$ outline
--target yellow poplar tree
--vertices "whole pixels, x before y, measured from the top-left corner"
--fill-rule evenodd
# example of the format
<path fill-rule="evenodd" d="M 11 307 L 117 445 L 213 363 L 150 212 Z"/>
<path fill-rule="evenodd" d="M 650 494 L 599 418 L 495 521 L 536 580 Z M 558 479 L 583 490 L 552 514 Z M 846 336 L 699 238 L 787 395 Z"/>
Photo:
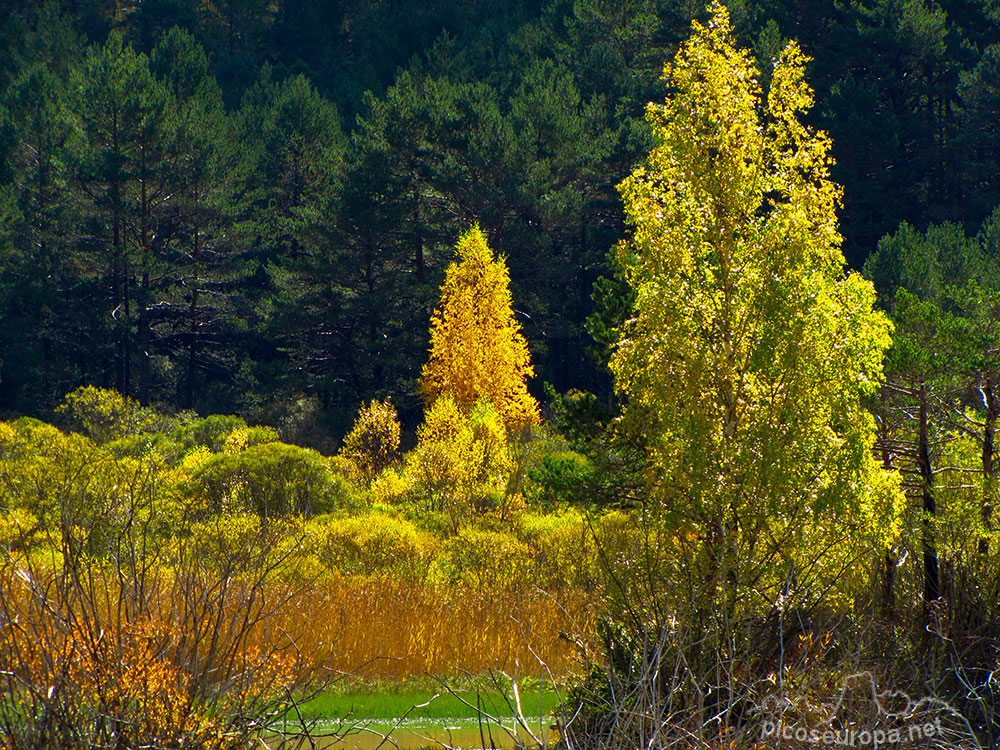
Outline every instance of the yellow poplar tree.
<path fill-rule="evenodd" d="M 459 261 L 451 264 L 447 270 L 439 305 L 431 318 L 431 351 L 420 381 L 420 391 L 428 408 L 441 396 L 450 395 L 465 413 L 470 414 L 477 401 L 486 400 L 493 405 L 507 428 L 540 421 L 538 403 L 527 391 L 526 379 L 534 375 L 527 344 L 513 315 L 509 285 L 509 272 L 503 259 L 495 257 L 478 225 L 474 225 L 460 237 L 457 246 Z"/>
<path fill-rule="evenodd" d="M 715 1 L 708 26 L 699 24 L 663 74 L 671 94 L 664 104 L 650 104 L 646 114 L 657 141 L 646 162 L 619 186 L 632 234 L 618 247 L 618 258 L 636 297 L 632 317 L 620 328 L 611 364 L 618 390 L 650 444 L 653 493 L 683 539 L 698 540 L 711 577 L 733 592 L 749 559 L 783 577 L 785 568 L 765 563 L 800 551 L 806 559 L 817 552 L 815 533 L 832 527 L 891 531 L 898 494 L 871 454 L 875 423 L 861 403 L 882 379 L 882 356 L 890 342 L 891 322 L 875 309 L 873 286 L 856 273 L 846 273 L 836 215 L 842 191 L 829 178 L 829 137 L 806 126 L 798 117 L 812 106 L 814 95 L 802 77 L 806 60 L 796 43 L 790 43 L 776 62 L 768 95 L 762 95 L 750 54 L 735 47 L 726 8 Z"/>

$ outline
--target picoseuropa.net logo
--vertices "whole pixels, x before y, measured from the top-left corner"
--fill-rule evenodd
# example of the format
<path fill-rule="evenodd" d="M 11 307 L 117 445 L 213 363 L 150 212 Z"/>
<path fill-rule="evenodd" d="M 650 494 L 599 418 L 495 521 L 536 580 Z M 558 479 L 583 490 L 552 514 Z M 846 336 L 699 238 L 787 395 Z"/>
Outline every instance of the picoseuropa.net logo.
<path fill-rule="evenodd" d="M 880 690 L 871 672 L 862 672 L 846 677 L 838 695 L 832 696 L 829 702 L 817 704 L 802 698 L 792 698 L 770 695 L 762 702 L 758 710 L 760 741 L 767 748 L 857 748 L 865 750 L 915 748 L 931 748 L 945 750 L 980 750 L 980 746 L 966 719 L 946 701 L 926 697 L 915 700 L 902 691 Z"/>

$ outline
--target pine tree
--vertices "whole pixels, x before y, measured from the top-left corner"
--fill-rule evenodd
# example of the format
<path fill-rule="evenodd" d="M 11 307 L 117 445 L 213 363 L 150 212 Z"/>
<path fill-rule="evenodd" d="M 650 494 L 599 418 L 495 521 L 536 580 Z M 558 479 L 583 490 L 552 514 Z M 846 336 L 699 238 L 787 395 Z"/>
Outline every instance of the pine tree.
<path fill-rule="evenodd" d="M 491 402 L 508 428 L 539 421 L 538 402 L 527 392 L 526 379 L 533 375 L 528 346 L 513 315 L 509 285 L 509 274 L 504 260 L 495 258 L 479 225 L 475 225 L 461 237 L 456 245 L 461 260 L 448 268 L 439 306 L 432 316 L 430 357 L 423 369 L 420 389 L 428 408 L 442 395 L 449 395 L 469 414 L 478 400 L 485 399 Z"/>
<path fill-rule="evenodd" d="M 117 32 L 111 34 L 105 44 L 91 46 L 81 68 L 75 71 L 75 109 L 81 123 L 85 143 L 76 169 L 86 208 L 92 219 L 84 247 L 103 260 L 97 264 L 107 288 L 105 320 L 113 352 L 114 386 L 119 392 L 148 401 L 154 378 L 152 357 L 157 344 L 154 315 L 157 306 L 166 242 L 171 233 L 173 187 L 180 157 L 177 148 L 178 116 L 168 88 L 151 74 L 147 55 L 135 51 Z"/>
<path fill-rule="evenodd" d="M 182 408 L 195 408 L 198 394 L 210 394 L 208 386 L 214 378 L 230 379 L 234 373 L 235 287 L 249 272 L 227 227 L 225 195 L 231 183 L 226 161 L 229 132 L 220 89 L 209 72 L 209 57 L 193 36 L 175 26 L 154 47 L 150 56 L 150 71 L 167 91 L 176 116 L 176 136 L 169 183 L 171 188 L 169 219 L 161 227 L 165 273 L 157 282 L 163 291 L 168 311 L 158 323 L 163 330 L 158 348 L 181 366 L 171 368 L 177 373 L 176 392 Z"/>

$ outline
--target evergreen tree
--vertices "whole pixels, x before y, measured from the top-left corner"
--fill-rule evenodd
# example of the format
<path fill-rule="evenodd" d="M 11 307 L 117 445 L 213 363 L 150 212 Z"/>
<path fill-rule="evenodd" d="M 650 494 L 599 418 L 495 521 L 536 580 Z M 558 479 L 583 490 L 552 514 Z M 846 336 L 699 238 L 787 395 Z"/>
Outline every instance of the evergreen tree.
<path fill-rule="evenodd" d="M 236 369 L 234 331 L 237 327 L 236 286 L 248 273 L 238 245 L 229 238 L 226 194 L 231 182 L 225 165 L 232 131 L 223 106 L 221 91 L 209 70 L 208 56 L 192 35 L 176 26 L 166 33 L 150 54 L 150 70 L 167 90 L 176 117 L 175 156 L 170 177 L 172 191 L 171 206 L 161 230 L 165 235 L 164 254 L 168 267 L 162 282 L 163 300 L 158 309 L 162 331 L 160 349 L 175 366 L 174 387 L 180 406 L 191 409 L 198 401 L 203 407 L 215 399 L 221 383 L 229 384 Z M 232 407 L 232 400 L 223 397 L 215 408 Z"/>
<path fill-rule="evenodd" d="M 380 131 L 365 127 L 355 131 L 346 158 L 343 188 L 330 212 L 335 217 L 323 229 L 324 252 L 309 274 L 313 281 L 309 294 L 301 299 L 313 324 L 300 340 L 309 341 L 313 376 L 334 406 L 366 398 L 373 394 L 392 395 L 404 420 L 413 423 L 419 418 L 421 406 L 414 379 L 426 355 L 426 320 L 433 308 L 437 277 L 441 271 L 434 262 L 436 243 L 426 222 L 427 209 L 422 196 L 400 166 L 399 154 L 388 148 Z"/>
<path fill-rule="evenodd" d="M 256 380 L 268 384 L 266 391 L 254 395 L 262 401 L 285 399 L 290 394 L 320 394 L 325 403 L 333 391 L 330 380 L 344 377 L 340 371 L 328 378 L 330 346 L 322 320 L 326 315 L 324 291 L 338 280 L 330 274 L 330 255 L 336 250 L 327 243 L 328 226 L 334 222 L 346 141 L 336 107 L 317 92 L 305 76 L 299 75 L 277 82 L 271 80 L 272 71 L 265 67 L 257 84 L 247 93 L 236 117 L 234 137 L 246 147 L 232 152 L 235 174 L 230 206 L 234 222 L 234 234 L 254 272 L 243 285 L 242 311 L 254 338 L 247 341 L 250 367 Z M 362 393 L 343 400 L 355 404 Z"/>
<path fill-rule="evenodd" d="M 826 92 L 817 112 L 833 138 L 834 178 L 846 186 L 843 217 L 848 259 L 859 268 L 880 238 L 904 220 L 919 227 L 930 221 L 980 221 L 992 207 L 973 206 L 962 185 L 970 178 L 963 140 L 963 118 L 960 91 L 961 73 L 975 66 L 980 50 L 995 39 L 1000 29 L 989 16 L 987 4 L 960 0 L 930 4 L 919 0 L 853 0 L 816 27 L 807 47 L 817 59 L 812 66 L 818 89 Z M 885 195 L 892 195 L 891 209 L 886 207 Z"/>
<path fill-rule="evenodd" d="M 993 511 L 997 502 L 995 436 L 1000 410 L 1000 367 L 997 323 L 1000 317 L 1000 278 L 996 266 L 996 231 L 1000 221 L 998 209 L 977 236 L 969 237 L 958 224 L 933 225 L 922 233 L 904 222 L 895 234 L 884 237 L 864 266 L 879 288 L 886 307 L 891 310 L 897 331 L 886 364 L 888 379 L 879 402 L 879 451 L 885 464 L 894 466 L 908 476 L 915 507 L 921 510 L 919 545 L 922 549 L 924 600 L 950 595 L 939 573 L 940 564 L 957 567 L 963 574 L 981 575 L 991 544 Z M 976 619 L 987 604 L 979 595 L 950 602 L 960 627 Z M 957 471 L 965 477 L 980 474 L 978 497 L 967 498 L 975 483 L 965 479 L 959 484 L 949 480 Z M 949 541 L 941 530 L 958 524 L 967 533 Z M 886 570 L 887 589 L 896 574 Z"/>
<path fill-rule="evenodd" d="M 959 139 L 959 147 L 962 159 L 960 175 L 964 183 L 963 199 L 968 202 L 975 216 L 984 215 L 1000 204 L 1000 42 L 986 47 L 975 67 L 962 71 L 959 92 L 962 103 L 962 127 Z"/>
<path fill-rule="evenodd" d="M 10 395 L 29 408 L 38 404 L 54 404 L 54 398 L 77 383 L 86 366 L 80 362 L 88 335 L 96 320 L 79 304 L 89 290 L 79 272 L 80 260 L 76 249 L 81 217 L 73 193 L 72 157 L 79 147 L 78 127 L 68 104 L 66 82 L 40 65 L 29 67 L 5 92 L 6 111 L 0 118 L 11 141 L 6 160 L 10 175 L 10 198 L 17 222 L 10 225 L 11 252 L 5 257 L 0 274 L 0 318 L 3 322 L 6 357 L 10 370 L 6 385 Z"/>
<path fill-rule="evenodd" d="M 90 218 L 82 246 L 95 257 L 94 266 L 106 282 L 105 314 L 114 386 L 121 393 L 149 400 L 152 385 L 153 311 L 159 293 L 154 287 L 162 270 L 164 245 L 175 169 L 177 124 L 175 106 L 166 87 L 151 74 L 148 58 L 124 43 L 120 35 L 114 32 L 104 45 L 92 47 L 77 75 L 75 108 L 80 118 L 86 144 L 75 167 Z"/>

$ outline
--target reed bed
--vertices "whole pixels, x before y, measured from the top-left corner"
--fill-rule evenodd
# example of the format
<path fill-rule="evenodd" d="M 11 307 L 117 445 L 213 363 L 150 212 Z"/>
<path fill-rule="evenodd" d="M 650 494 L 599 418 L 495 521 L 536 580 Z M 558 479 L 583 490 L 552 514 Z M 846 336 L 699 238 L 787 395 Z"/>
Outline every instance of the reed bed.
<path fill-rule="evenodd" d="M 297 646 L 303 654 L 315 654 L 316 666 L 365 678 L 399 680 L 422 674 L 440 675 L 501 670 L 527 676 L 565 675 L 574 670 L 579 648 L 563 633 L 589 634 L 594 632 L 594 606 L 583 592 L 564 593 L 558 600 L 538 589 L 509 590 L 488 595 L 467 588 L 415 584 L 391 579 L 345 578 L 339 581 L 312 586 L 295 595 L 276 615 L 276 623 L 284 622 L 297 633 Z"/>

